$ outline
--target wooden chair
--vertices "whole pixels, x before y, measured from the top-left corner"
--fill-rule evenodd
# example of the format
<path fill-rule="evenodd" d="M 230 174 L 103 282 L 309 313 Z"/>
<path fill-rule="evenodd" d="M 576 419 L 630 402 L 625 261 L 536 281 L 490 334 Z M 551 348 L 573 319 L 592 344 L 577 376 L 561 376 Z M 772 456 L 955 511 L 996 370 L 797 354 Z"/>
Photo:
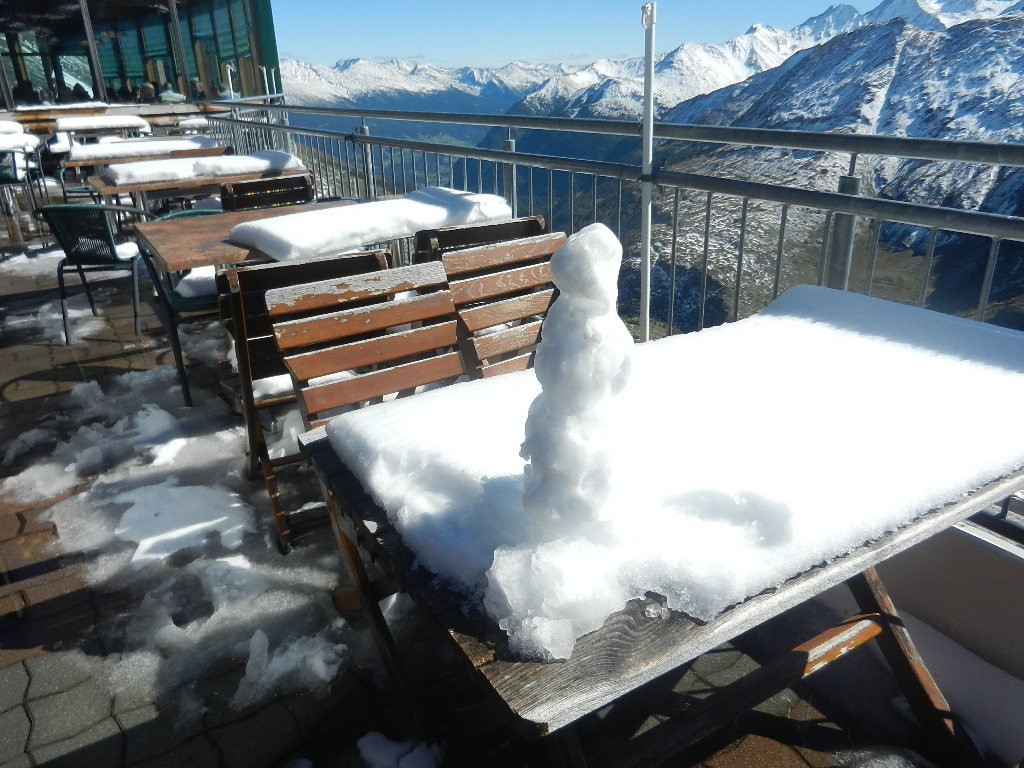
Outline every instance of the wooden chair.
<path fill-rule="evenodd" d="M 555 296 L 555 290 L 550 281 L 550 258 L 566 239 L 565 233 L 553 233 L 445 252 L 441 257 L 458 313 L 460 349 L 464 357 L 467 372 L 471 375 L 486 377 L 528 368 L 532 365 L 535 346 L 539 340 L 543 317 Z"/>
<path fill-rule="evenodd" d="M 364 275 L 269 291 L 266 298 L 274 335 L 294 382 L 307 428 L 325 424 L 331 411 L 361 404 L 393 393 L 406 394 L 420 386 L 454 379 L 464 372 L 457 346 L 455 307 L 442 264 L 435 263 L 394 268 L 377 274 L 369 281 Z M 348 371 L 352 375 L 344 380 L 320 384 L 316 379 Z"/>
<path fill-rule="evenodd" d="M 275 337 L 295 383 L 307 427 L 323 426 L 334 411 L 373 402 L 395 393 L 399 396 L 413 393 L 418 386 L 454 381 L 464 372 L 457 344 L 455 308 L 442 265 L 436 262 L 395 268 L 369 276 L 364 275 L 268 291 L 266 299 Z M 410 704 L 417 699 L 380 609 L 379 600 L 395 591 L 391 585 L 371 580 L 359 551 L 356 533 L 346 525 L 336 505 L 343 502 L 325 493 L 331 520 L 346 567 L 355 587 L 355 595 L 336 595 L 336 600 L 347 608 L 359 607 L 372 626 L 374 639 L 395 681 Z M 344 379 L 322 383 L 317 378 L 345 372 Z"/>
<path fill-rule="evenodd" d="M 298 204 L 311 201 L 315 195 L 311 176 L 307 173 L 266 179 L 233 182 L 221 186 L 221 203 L 224 211 L 238 211 Z"/>
<path fill-rule="evenodd" d="M 289 387 L 285 389 L 262 390 L 259 383 L 272 377 L 286 375 L 288 371 L 272 335 L 271 322 L 268 315 L 266 293 L 272 289 L 381 270 L 387 268 L 386 253 L 382 251 L 354 253 L 303 261 L 274 263 L 224 270 L 219 276 L 219 296 L 222 320 L 233 338 L 237 370 L 237 398 L 244 421 L 247 435 L 246 472 L 251 477 L 263 474 L 276 522 L 279 547 L 283 553 L 290 549 L 297 525 L 302 522 L 288 513 L 281 502 L 277 474 L 278 468 L 304 460 L 297 448 L 279 457 L 271 458 L 267 440 L 267 429 L 273 427 L 272 409 L 296 401 L 295 391 Z"/>
<path fill-rule="evenodd" d="M 544 234 L 547 230 L 544 218 L 540 216 L 530 216 L 495 224 L 460 225 L 420 231 L 415 234 L 413 263 L 439 260 L 443 254 L 451 250 Z"/>

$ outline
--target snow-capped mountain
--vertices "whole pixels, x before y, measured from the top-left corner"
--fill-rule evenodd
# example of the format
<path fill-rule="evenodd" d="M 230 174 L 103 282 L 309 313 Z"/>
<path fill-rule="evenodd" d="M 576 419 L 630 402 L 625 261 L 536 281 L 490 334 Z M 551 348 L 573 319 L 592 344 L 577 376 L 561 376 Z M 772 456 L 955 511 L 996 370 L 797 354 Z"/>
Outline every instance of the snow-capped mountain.
<path fill-rule="evenodd" d="M 780 66 L 720 90 L 688 100 L 662 115 L 665 122 L 894 135 L 1017 143 L 1024 142 L 1024 107 L 1019 96 L 1024 80 L 1024 14 L 1003 14 L 925 31 L 898 18 L 883 25 L 865 26 L 792 57 Z M 865 195 L 1013 215 L 1024 214 L 1024 169 L 955 162 L 931 162 L 862 156 L 857 166 Z M 833 191 L 849 157 L 832 153 L 801 153 L 771 148 L 701 147 L 662 148 L 667 167 L 704 174 L 751 179 Z M 946 233 L 939 236 L 929 306 L 949 311 L 967 310 L 976 302 L 989 242 Z M 918 257 L 904 268 L 916 276 L 928 234 L 923 230 L 888 224 L 882 239 L 894 252 L 905 251 Z M 1005 251 L 994 280 L 994 298 L 1018 292 L 1024 277 L 1024 261 Z M 755 216 L 747 243 L 753 253 L 772 253 L 777 234 L 767 221 L 759 230 Z M 802 212 L 790 222 L 795 238 L 813 243 L 821 221 Z M 683 219 L 693 218 L 683 231 L 700 231 L 701 209 L 684 205 Z M 910 301 L 918 289 L 914 280 L 901 273 L 904 293 L 893 296 Z M 717 275 L 712 247 L 712 275 L 724 280 L 730 266 L 728 248 L 722 247 L 721 275 Z"/>
<path fill-rule="evenodd" d="M 297 104 L 355 106 L 378 108 L 428 109 L 434 111 L 501 112 L 551 78 L 565 71 L 563 67 L 539 65 L 517 62 L 495 69 L 470 68 L 450 69 L 399 59 L 378 62 L 360 59 L 338 61 L 334 68 L 292 60 L 282 60 L 281 65 L 282 79 L 290 101 Z"/>
<path fill-rule="evenodd" d="M 333 68 L 291 60 L 282 61 L 282 76 L 290 101 L 295 103 L 438 111 L 481 112 L 590 117 L 614 119 L 639 119 L 642 102 L 642 57 L 615 60 L 601 59 L 584 66 L 530 64 L 517 61 L 500 68 L 446 68 L 399 59 L 378 62 L 361 59 L 340 60 Z M 940 31 L 975 19 L 987 19 L 1024 10 L 1024 0 L 885 0 L 864 15 L 849 5 L 835 5 L 789 30 L 754 24 L 747 32 L 720 44 L 685 43 L 658 57 L 656 62 L 655 97 L 659 114 L 694 96 L 709 93 L 779 66 L 794 54 L 861 27 L 887 23 L 898 18 L 923 31 Z"/>

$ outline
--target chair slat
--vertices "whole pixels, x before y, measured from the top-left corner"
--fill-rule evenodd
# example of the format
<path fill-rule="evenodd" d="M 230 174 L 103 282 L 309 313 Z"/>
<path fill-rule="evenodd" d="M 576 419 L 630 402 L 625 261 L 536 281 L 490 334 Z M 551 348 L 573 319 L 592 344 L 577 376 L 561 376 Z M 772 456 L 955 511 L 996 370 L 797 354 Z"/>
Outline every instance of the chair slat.
<path fill-rule="evenodd" d="M 545 263 L 516 268 L 456 281 L 450 283 L 453 299 L 458 307 L 474 302 L 488 300 L 549 284 L 551 280 L 550 273 L 550 263 Z"/>
<path fill-rule="evenodd" d="M 326 280 L 339 275 L 339 262 L 343 262 L 348 274 L 358 274 L 386 269 L 388 265 L 386 251 L 376 250 L 374 251 L 359 251 L 331 256 L 293 261 L 259 264 L 226 270 L 225 275 L 244 275 L 240 289 L 248 300 L 250 292 L 255 295 L 262 294 L 271 289 Z"/>
<path fill-rule="evenodd" d="M 453 347 L 456 343 L 456 324 L 454 320 L 408 331 L 354 342 L 317 351 L 289 356 L 287 360 L 288 367 L 297 380 L 303 381 L 341 371 L 373 365 L 446 347 Z"/>
<path fill-rule="evenodd" d="M 432 383 L 462 374 L 462 363 L 458 352 L 450 352 L 445 354 L 358 376 L 355 378 L 301 390 L 306 412 L 311 416 L 327 410 Z"/>
<path fill-rule="evenodd" d="M 312 344 L 327 342 L 347 336 L 383 330 L 392 326 L 441 317 L 453 309 L 451 294 L 447 291 L 440 291 L 435 293 L 404 300 L 358 307 L 322 315 L 277 323 L 273 326 L 279 348 L 285 351 Z"/>
<path fill-rule="evenodd" d="M 556 250 L 566 241 L 566 234 L 558 232 L 451 251 L 442 255 L 442 262 L 450 278 L 456 277 L 477 271 L 506 266 L 550 256 Z"/>
<path fill-rule="evenodd" d="M 531 350 L 530 352 L 513 358 L 507 359 L 493 364 L 481 366 L 480 372 L 483 377 L 490 377 L 518 371 L 526 370 L 532 366 L 535 353 Z"/>
<path fill-rule="evenodd" d="M 267 292 L 267 305 L 270 316 L 275 318 L 289 314 L 320 309 L 338 304 L 377 297 L 387 294 L 441 287 L 447 285 L 447 277 L 441 263 L 427 263 L 369 273 L 358 279 L 325 280 L 304 285 L 275 289 Z"/>
<path fill-rule="evenodd" d="M 542 321 L 538 320 L 531 323 L 517 326 L 484 336 L 473 339 L 472 343 L 479 359 L 484 360 L 499 355 L 517 351 L 537 344 L 540 336 Z"/>
<path fill-rule="evenodd" d="M 474 332 L 501 324 L 543 314 L 547 311 L 554 295 L 554 288 L 512 298 L 462 309 L 458 313 L 468 332 Z"/>

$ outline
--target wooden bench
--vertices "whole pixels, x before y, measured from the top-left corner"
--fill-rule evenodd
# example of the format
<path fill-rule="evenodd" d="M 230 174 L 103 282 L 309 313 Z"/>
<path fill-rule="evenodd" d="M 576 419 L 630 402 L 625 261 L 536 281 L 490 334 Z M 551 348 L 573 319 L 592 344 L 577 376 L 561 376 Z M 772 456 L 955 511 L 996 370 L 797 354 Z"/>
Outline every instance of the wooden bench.
<path fill-rule="evenodd" d="M 555 296 L 550 273 L 550 258 L 566 239 L 565 233 L 552 233 L 445 252 L 440 258 L 448 276 L 459 319 L 460 345 L 468 374 L 486 377 L 523 369 L 532 366 L 534 349 L 539 340 L 543 318 Z"/>
<path fill-rule="evenodd" d="M 295 401 L 295 392 L 291 390 L 262 393 L 257 392 L 258 381 L 289 374 L 273 337 L 266 301 L 267 291 L 287 286 L 385 269 L 387 264 L 385 251 L 370 251 L 302 261 L 267 264 L 227 269 L 218 274 L 219 302 L 222 319 L 233 339 L 238 376 L 237 397 L 245 424 L 247 440 L 246 471 L 251 478 L 262 472 L 276 520 L 279 546 L 283 552 L 291 548 L 295 522 L 281 504 L 277 477 L 278 468 L 304 460 L 296 448 L 282 457 L 270 458 L 263 419 L 273 408 Z"/>
<path fill-rule="evenodd" d="M 418 231 L 414 237 L 414 263 L 439 260 L 447 251 L 543 234 L 547 231 L 544 218 L 538 216 L 531 216 L 494 224 L 460 225 Z"/>

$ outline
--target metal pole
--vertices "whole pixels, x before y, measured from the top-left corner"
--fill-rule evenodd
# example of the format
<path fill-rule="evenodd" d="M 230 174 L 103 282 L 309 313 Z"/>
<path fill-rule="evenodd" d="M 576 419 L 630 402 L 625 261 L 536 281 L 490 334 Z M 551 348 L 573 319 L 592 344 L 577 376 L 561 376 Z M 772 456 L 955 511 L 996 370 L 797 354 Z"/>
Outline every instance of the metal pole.
<path fill-rule="evenodd" d="M 268 77 L 267 68 L 261 65 L 259 68 L 261 72 L 264 86 L 264 94 L 269 96 L 270 92 L 270 86 L 268 81 Z"/>
<path fill-rule="evenodd" d="M 227 98 L 230 99 L 234 98 L 234 89 L 232 79 L 232 72 L 234 68 L 230 63 L 224 62 L 225 71 L 227 76 L 228 88 L 228 94 Z"/>
<path fill-rule="evenodd" d="M 849 214 L 838 214 L 834 217 L 829 250 L 829 262 L 825 285 L 840 290 L 848 290 L 852 260 L 856 221 L 856 216 Z M 857 153 L 852 153 L 850 161 L 849 174 L 839 178 L 838 191 L 841 193 L 855 195 L 859 194 L 861 179 L 856 175 Z"/>
<path fill-rule="evenodd" d="M 172 44 L 172 52 L 176 60 L 177 66 L 182 79 L 182 92 L 188 102 L 193 102 L 195 98 L 184 50 L 184 43 L 181 35 L 181 31 L 177 9 L 177 0 L 167 0 L 167 5 L 170 17 L 170 24 L 172 28 L 171 40 Z"/>
<path fill-rule="evenodd" d="M 94 86 L 95 91 L 94 98 L 98 101 L 106 101 L 106 92 L 103 80 L 101 67 L 98 56 L 97 45 L 86 0 L 79 0 L 80 9 L 89 52 L 89 60 L 93 70 Z"/>
<path fill-rule="evenodd" d="M 641 257 L 640 342 L 649 341 L 650 333 L 650 287 L 652 207 L 653 185 L 650 180 L 653 169 L 653 125 L 654 113 L 653 90 L 655 26 L 656 20 L 656 2 L 647 2 L 642 7 L 642 23 L 646 31 L 645 43 L 644 94 L 644 109 L 642 125 L 642 148 Z"/>
<path fill-rule="evenodd" d="M 516 165 L 512 163 L 504 165 L 504 177 L 505 193 L 511 207 L 513 217 L 518 217 L 518 212 L 516 182 L 517 180 Z M 515 151 L 516 143 L 512 135 L 512 130 L 510 127 L 507 132 L 507 138 L 503 141 L 502 150 L 511 152 Z"/>
<path fill-rule="evenodd" d="M 369 144 L 364 144 L 362 147 L 363 158 L 364 186 L 367 200 L 371 200 L 375 199 L 376 195 L 373 173 L 373 164 L 371 148 Z M 363 119 L 360 126 L 356 127 L 356 135 L 369 136 L 371 132 Z M 413 183 L 415 189 L 416 185 L 415 158 L 414 156 Z"/>

